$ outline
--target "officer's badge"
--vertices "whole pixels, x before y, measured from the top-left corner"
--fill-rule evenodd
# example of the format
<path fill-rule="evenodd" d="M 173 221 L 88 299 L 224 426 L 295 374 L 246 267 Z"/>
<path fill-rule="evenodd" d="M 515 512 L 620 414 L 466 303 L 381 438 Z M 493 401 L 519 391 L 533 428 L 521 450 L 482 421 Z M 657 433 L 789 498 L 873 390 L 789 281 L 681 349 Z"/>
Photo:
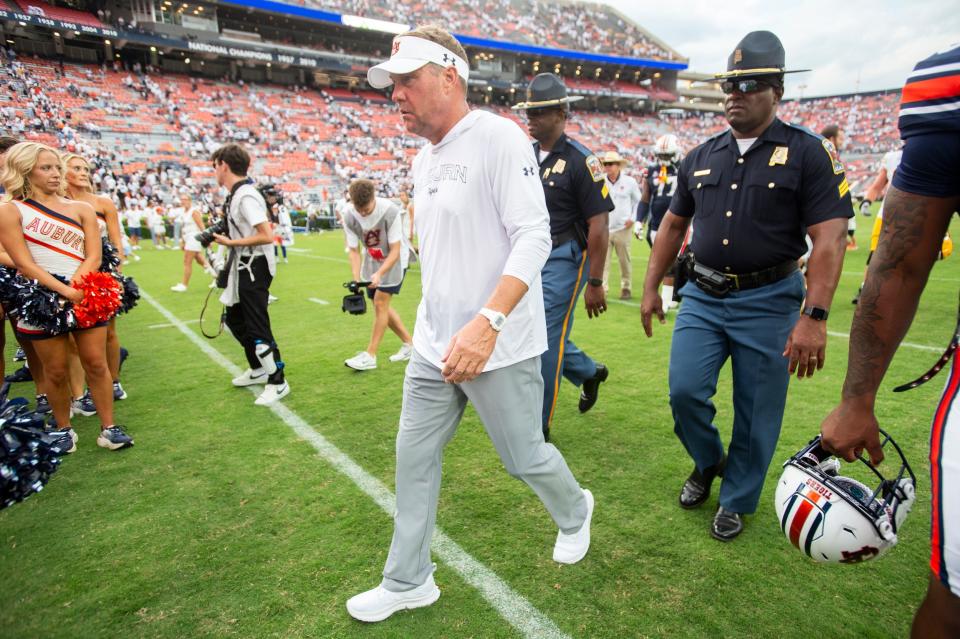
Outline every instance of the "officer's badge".
<path fill-rule="evenodd" d="M 735 50 L 734 55 L 734 64 L 739 63 L 741 62 L 743 58 L 742 54 L 742 50 L 738 48 L 738 49 Z"/>
<path fill-rule="evenodd" d="M 782 165 L 786 164 L 788 157 L 788 147 L 781 146 L 777 146 L 774 150 L 769 161 L 769 166 Z"/>
<path fill-rule="evenodd" d="M 828 155 L 833 167 L 833 172 L 838 175 L 844 173 L 844 166 L 840 159 L 836 148 L 830 140 L 825 138 L 822 140 L 822 144 Z"/>
<path fill-rule="evenodd" d="M 552 168 L 553 173 L 562 174 L 565 168 L 565 159 L 559 158 Z"/>
<path fill-rule="evenodd" d="M 591 155 L 586 158 L 586 165 L 594 182 L 599 182 L 605 180 L 605 173 L 601 162 L 595 155 Z"/>

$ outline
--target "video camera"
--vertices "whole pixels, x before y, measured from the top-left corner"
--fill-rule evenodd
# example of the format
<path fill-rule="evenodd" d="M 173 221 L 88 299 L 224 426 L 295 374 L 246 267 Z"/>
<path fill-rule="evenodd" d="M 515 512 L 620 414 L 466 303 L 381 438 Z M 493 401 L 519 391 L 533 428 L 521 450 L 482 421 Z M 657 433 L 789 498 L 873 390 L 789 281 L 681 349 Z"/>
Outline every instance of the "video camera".
<path fill-rule="evenodd" d="M 348 289 L 351 293 L 343 297 L 342 307 L 342 311 L 355 315 L 365 314 L 366 310 L 366 297 L 360 290 L 369 286 L 371 282 L 367 281 L 350 281 L 343 283 L 343 287 Z"/>

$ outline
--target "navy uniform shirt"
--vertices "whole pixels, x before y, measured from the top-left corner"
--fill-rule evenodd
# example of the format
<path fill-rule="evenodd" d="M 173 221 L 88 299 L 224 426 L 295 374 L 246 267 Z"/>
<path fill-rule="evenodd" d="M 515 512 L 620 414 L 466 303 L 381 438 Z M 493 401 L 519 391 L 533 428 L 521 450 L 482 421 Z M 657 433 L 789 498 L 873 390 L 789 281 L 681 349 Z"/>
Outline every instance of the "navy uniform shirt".
<path fill-rule="evenodd" d="M 669 210 L 680 217 L 693 217 L 694 229 L 691 247 L 698 261 L 716 269 L 738 274 L 754 272 L 797 259 L 806 252 L 805 236 L 807 227 L 832 219 L 853 217 L 852 203 L 843 167 L 831 142 L 805 129 L 775 119 L 742 157 L 731 129 L 711 138 L 687 155 L 681 163 L 676 191 Z"/>
<path fill-rule="evenodd" d="M 663 164 L 658 162 L 647 167 L 646 179 L 649 196 L 650 228 L 657 231 L 663 218 L 668 209 L 677 186 L 678 167 L 675 163 Z"/>
<path fill-rule="evenodd" d="M 612 211 L 615 207 L 606 184 L 602 163 L 582 144 L 562 134 L 547 157 L 540 162 L 540 175 L 550 216 L 551 234 L 555 236 L 570 230 L 578 223 L 586 235 L 587 219 L 595 215 Z M 540 159 L 540 146 L 538 142 L 533 144 L 535 152 Z"/>

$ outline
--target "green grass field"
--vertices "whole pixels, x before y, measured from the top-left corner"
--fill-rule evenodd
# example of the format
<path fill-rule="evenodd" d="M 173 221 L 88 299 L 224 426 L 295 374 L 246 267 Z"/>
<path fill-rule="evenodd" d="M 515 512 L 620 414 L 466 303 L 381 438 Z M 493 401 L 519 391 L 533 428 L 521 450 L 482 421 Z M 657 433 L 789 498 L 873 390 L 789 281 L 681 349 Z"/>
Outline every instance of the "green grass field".
<path fill-rule="evenodd" d="M 137 309 L 120 321 L 121 342 L 132 352 L 122 376 L 130 398 L 117 406 L 118 419 L 137 439 L 135 448 L 115 454 L 95 447 L 96 418 L 74 419 L 81 441 L 42 493 L 0 513 L 0 626 L 4 637 L 515 637 L 521 634 L 454 569 L 439 561 L 436 579 L 443 593 L 437 604 L 369 626 L 351 620 L 344 609 L 346 598 L 377 584 L 392 533 L 392 520 L 382 509 L 270 410 L 253 405 L 253 394 L 230 387 L 230 375 L 143 299 Z M 675 500 L 691 464 L 674 434 L 667 395 L 667 367 L 672 317 L 649 340 L 643 336 L 637 305 L 614 303 L 602 318 L 588 321 L 580 303 L 573 335 L 578 345 L 612 369 L 595 409 L 580 416 L 575 387 L 563 385 L 552 436 L 579 481 L 597 496 L 592 548 L 584 562 L 563 567 L 550 560 L 556 529 L 533 493 L 505 473 L 475 414 L 469 410 L 447 452 L 438 526 L 570 637 L 903 637 L 926 587 L 929 544 L 928 427 L 942 379 L 905 394 L 892 395 L 890 388 L 925 371 L 939 354 L 922 348 L 901 347 L 877 402 L 881 423 L 894 433 L 918 475 L 920 497 L 895 549 L 878 561 L 854 566 L 817 565 L 802 557 L 780 533 L 772 497 L 781 462 L 810 439 L 839 395 L 848 345 L 844 336 L 830 335 L 826 368 L 810 380 L 792 381 L 783 430 L 760 506 L 733 544 L 716 543 L 708 533 L 717 498 L 696 511 L 681 511 Z M 341 363 L 366 345 L 372 316 L 346 316 L 338 308 L 349 269 L 339 232 L 298 239 L 289 264 L 280 264 L 270 314 L 294 392 L 282 403 L 392 491 L 403 365 L 387 362 L 400 343 L 388 333 L 377 370 L 356 374 Z M 180 278 L 182 253 L 154 250 L 145 242 L 141 261 L 126 268 L 150 296 L 181 321 L 197 319 L 209 279 L 199 270 L 185 295 L 168 290 Z M 936 265 L 908 342 L 937 349 L 946 345 L 954 325 L 960 256 Z M 873 219 L 860 218 L 860 251 L 849 251 L 828 326 L 831 333 L 847 334 Z M 395 305 L 412 330 L 420 283 L 415 267 Z M 717 392 L 718 426 L 728 439 L 732 415 L 729 369 L 725 369 Z M 239 346 L 227 335 L 210 344 L 239 367 L 245 366 Z M 648 250 L 634 242 L 635 292 L 639 294 Z M 13 391 L 32 395 L 32 385 L 20 384 Z"/>

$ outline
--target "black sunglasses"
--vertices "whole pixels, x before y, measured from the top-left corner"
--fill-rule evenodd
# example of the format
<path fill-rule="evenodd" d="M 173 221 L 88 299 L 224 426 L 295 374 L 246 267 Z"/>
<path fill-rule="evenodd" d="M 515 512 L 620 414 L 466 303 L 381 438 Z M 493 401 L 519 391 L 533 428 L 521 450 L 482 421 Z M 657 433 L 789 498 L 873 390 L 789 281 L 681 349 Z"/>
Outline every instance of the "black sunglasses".
<path fill-rule="evenodd" d="M 735 90 L 744 93 L 751 93 L 771 88 L 773 85 L 765 81 L 752 79 L 731 81 L 730 80 L 721 82 L 721 90 L 726 94 L 732 94 Z"/>

